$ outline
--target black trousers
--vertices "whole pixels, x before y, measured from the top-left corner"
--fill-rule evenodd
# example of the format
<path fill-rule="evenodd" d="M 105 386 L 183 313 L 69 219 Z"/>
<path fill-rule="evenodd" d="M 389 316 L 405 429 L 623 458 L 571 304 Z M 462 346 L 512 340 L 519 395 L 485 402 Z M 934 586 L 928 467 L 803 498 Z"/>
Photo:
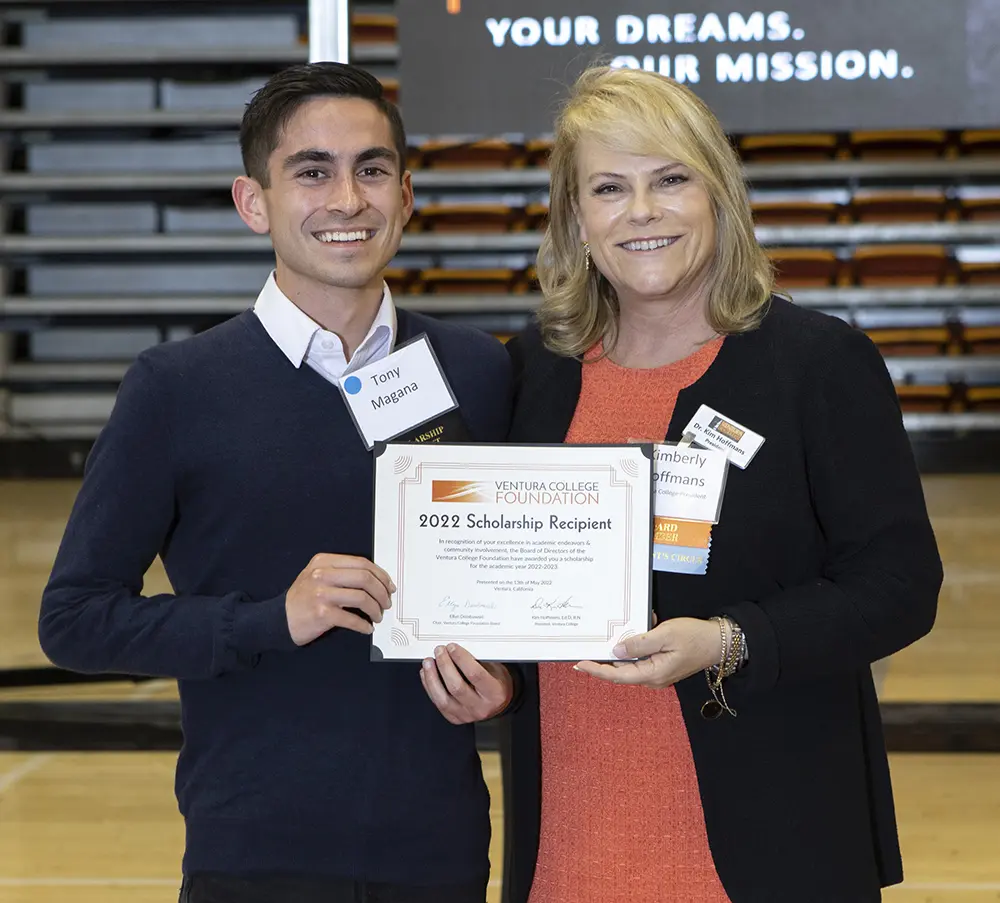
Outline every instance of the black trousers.
<path fill-rule="evenodd" d="M 179 903 L 485 903 L 488 877 L 469 883 L 432 886 L 403 885 L 352 881 L 348 879 L 267 875 L 247 877 L 212 874 L 197 874 L 183 878 Z"/>

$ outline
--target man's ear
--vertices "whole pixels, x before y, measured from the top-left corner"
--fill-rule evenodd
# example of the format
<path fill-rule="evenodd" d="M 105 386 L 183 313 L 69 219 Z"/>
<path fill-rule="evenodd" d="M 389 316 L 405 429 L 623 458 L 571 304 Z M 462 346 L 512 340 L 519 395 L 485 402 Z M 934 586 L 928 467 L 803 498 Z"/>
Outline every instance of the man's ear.
<path fill-rule="evenodd" d="M 414 196 L 411 173 L 407 170 L 403 175 L 401 187 L 402 191 L 404 216 L 404 225 L 409 222 L 414 210 Z"/>
<path fill-rule="evenodd" d="M 257 234 L 267 234 L 269 230 L 269 223 L 266 202 L 263 189 L 257 181 L 247 176 L 240 176 L 235 179 L 232 188 L 232 197 L 236 208 L 242 220 Z"/>

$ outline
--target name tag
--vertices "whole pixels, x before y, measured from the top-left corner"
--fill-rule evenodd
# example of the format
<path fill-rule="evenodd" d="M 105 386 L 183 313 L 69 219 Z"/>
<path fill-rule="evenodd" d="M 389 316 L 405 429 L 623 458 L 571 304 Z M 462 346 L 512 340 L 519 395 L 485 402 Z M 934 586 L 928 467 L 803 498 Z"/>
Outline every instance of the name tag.
<path fill-rule="evenodd" d="M 718 523 L 728 467 L 728 458 L 725 452 L 702 448 L 657 444 L 653 451 L 654 514 L 659 517 L 704 522 L 710 524 Z"/>
<path fill-rule="evenodd" d="M 742 469 L 746 468 L 765 441 L 763 437 L 742 425 L 705 405 L 701 406 L 684 430 L 685 437 L 690 435 L 695 443 L 710 449 L 716 449 L 726 453 L 730 462 Z"/>
<path fill-rule="evenodd" d="M 342 377 L 339 385 L 358 430 L 367 448 L 371 449 L 377 443 L 395 438 L 457 407 L 457 401 L 443 373 L 427 338 L 423 335 L 399 348 L 387 357 Z"/>
<path fill-rule="evenodd" d="M 654 529 L 652 566 L 653 570 L 689 574 L 703 574 L 707 572 L 711 543 L 711 527 L 719 520 L 728 467 L 728 457 L 725 452 L 704 448 L 659 444 L 654 447 L 653 459 L 654 501 Z"/>

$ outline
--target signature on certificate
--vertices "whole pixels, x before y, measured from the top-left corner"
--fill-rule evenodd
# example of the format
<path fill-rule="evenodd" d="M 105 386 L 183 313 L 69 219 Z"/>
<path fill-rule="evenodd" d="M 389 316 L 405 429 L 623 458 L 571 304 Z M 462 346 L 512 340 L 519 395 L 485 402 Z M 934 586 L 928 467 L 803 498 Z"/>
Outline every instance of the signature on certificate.
<path fill-rule="evenodd" d="M 548 611 L 575 609 L 581 609 L 584 607 L 573 603 L 573 597 L 569 596 L 562 598 L 548 598 L 539 596 L 533 601 L 530 607 L 533 610 L 550 610 Z"/>
<path fill-rule="evenodd" d="M 495 610 L 497 607 L 497 603 L 493 601 L 488 601 L 464 599 L 455 599 L 449 595 L 444 597 L 439 604 L 440 608 L 450 611 L 479 609 L 482 610 Z"/>

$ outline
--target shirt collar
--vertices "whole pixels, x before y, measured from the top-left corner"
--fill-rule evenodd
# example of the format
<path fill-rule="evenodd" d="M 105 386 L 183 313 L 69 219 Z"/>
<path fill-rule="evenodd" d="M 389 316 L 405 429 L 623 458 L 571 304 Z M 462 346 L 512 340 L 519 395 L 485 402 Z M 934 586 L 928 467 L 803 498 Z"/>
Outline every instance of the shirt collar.
<path fill-rule="evenodd" d="M 278 287 L 272 270 L 252 309 L 271 338 L 293 365 L 298 369 L 305 360 L 313 337 L 324 329 L 291 301 Z M 390 289 L 383 281 L 383 296 L 376 316 L 368 332 L 352 358 L 352 363 L 357 356 L 387 338 L 386 348 L 391 349 L 395 341 L 397 326 L 396 312 Z"/>

